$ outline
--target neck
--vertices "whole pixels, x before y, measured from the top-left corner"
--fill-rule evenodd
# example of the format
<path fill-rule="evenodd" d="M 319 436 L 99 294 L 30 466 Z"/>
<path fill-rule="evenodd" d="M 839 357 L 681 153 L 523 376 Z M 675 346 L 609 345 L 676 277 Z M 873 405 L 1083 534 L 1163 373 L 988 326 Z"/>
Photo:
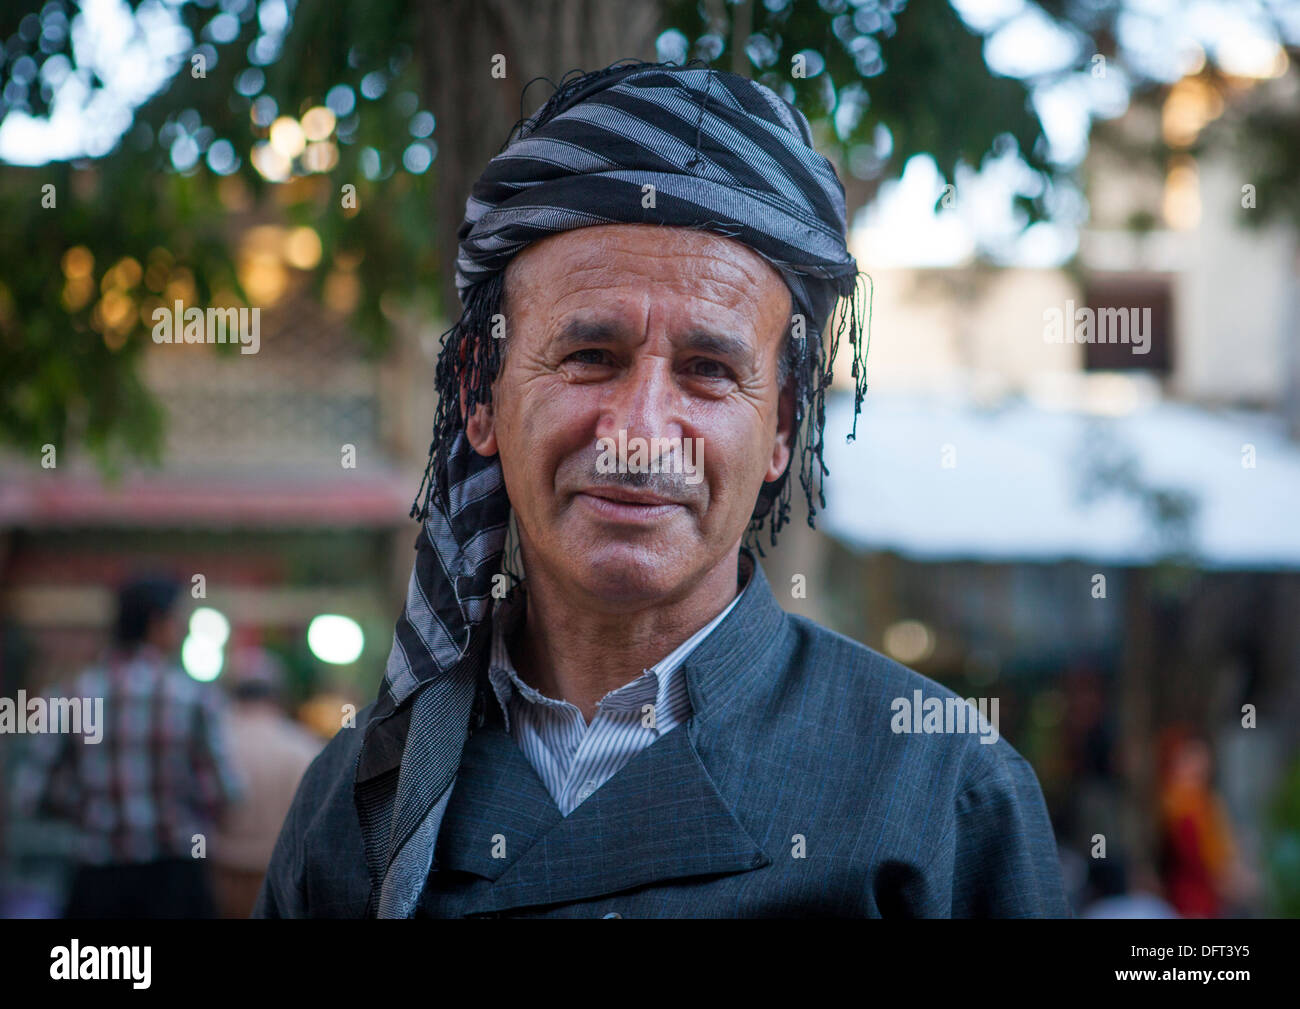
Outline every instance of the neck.
<path fill-rule="evenodd" d="M 683 595 L 629 610 L 598 611 L 545 572 L 527 570 L 526 618 L 509 651 L 521 679 L 545 695 L 575 704 L 589 724 L 595 716 L 597 704 L 607 693 L 636 679 L 721 613 L 737 595 L 739 542 L 710 570 L 692 582 Z"/>

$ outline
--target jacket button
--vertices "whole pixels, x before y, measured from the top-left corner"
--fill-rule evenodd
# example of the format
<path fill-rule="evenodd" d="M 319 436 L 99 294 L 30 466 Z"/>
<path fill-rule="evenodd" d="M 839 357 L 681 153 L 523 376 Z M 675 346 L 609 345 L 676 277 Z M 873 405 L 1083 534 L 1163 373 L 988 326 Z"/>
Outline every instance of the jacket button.
<path fill-rule="evenodd" d="M 621 919 L 622 915 L 616 912 L 611 912 L 602 916 L 603 918 L 608 919 L 614 918 Z"/>

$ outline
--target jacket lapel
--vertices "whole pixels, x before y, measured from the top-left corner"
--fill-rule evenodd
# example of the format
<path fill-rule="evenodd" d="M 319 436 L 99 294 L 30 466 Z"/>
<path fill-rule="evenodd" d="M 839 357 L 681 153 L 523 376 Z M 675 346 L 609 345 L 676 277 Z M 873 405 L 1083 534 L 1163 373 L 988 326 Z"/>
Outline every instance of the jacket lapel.
<path fill-rule="evenodd" d="M 511 736 L 505 730 L 498 715 L 474 732 L 463 751 L 459 775 L 442 824 L 435 859 L 438 868 L 469 872 L 488 879 L 496 880 L 563 817 L 544 785 Z"/>
<path fill-rule="evenodd" d="M 566 818 L 560 812 L 512 738 L 495 724 L 476 733 L 466 751 L 458 783 L 448 808 L 439 845 L 439 865 L 495 881 L 465 911 L 470 914 L 594 898 L 662 880 L 748 871 L 769 864 L 770 860 L 741 825 L 714 786 L 693 744 L 689 723 L 673 729 L 637 755 Z"/>

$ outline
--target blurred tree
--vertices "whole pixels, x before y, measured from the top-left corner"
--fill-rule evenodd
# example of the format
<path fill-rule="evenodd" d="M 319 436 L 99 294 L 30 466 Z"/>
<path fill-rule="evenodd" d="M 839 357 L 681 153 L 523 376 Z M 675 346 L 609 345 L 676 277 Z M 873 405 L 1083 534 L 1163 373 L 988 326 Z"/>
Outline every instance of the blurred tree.
<path fill-rule="evenodd" d="M 271 304 L 301 284 L 350 323 L 369 349 L 380 350 L 397 307 L 446 319 L 455 309 L 451 264 L 464 201 L 473 180 L 519 118 L 546 99 L 545 84 L 520 92 L 527 82 L 628 57 L 697 58 L 762 80 L 806 110 L 823 150 L 838 163 L 852 210 L 861 206 L 915 154 L 930 152 L 949 181 L 962 164 L 977 169 L 988 155 L 1017 151 L 1030 168 L 1030 180 L 1016 200 L 1024 224 L 1041 219 L 1061 174 L 1048 160 L 1040 122 L 1029 100 L 1030 81 L 994 75 L 984 61 L 984 40 L 943 0 L 649 0 L 639 3 L 580 0 L 126 0 L 136 37 L 166 69 L 163 89 L 130 113 L 127 130 L 72 161 L 5 168 L 0 183 L 0 365 L 6 392 L 0 403 L 0 438 L 36 455 L 44 444 L 85 447 L 104 463 L 157 455 L 162 419 L 137 374 L 156 308 L 176 300 L 202 305 Z M 94 45 L 83 13 L 69 0 L 6 4 L 0 14 L 0 118 L 46 115 L 78 88 L 83 104 L 105 94 L 105 45 Z M 1038 8 L 1076 39 L 1079 58 L 1053 75 L 1085 73 L 1095 52 L 1114 59 L 1119 0 L 1040 0 Z"/>

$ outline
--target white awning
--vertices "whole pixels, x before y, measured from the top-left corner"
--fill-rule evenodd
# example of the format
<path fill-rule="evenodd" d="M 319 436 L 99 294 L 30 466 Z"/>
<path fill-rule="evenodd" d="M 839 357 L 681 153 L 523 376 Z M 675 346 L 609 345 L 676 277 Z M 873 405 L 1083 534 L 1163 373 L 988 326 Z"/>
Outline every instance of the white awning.
<path fill-rule="evenodd" d="M 818 517 L 832 536 L 857 549 L 894 551 L 918 559 L 963 559 L 1040 562 L 1071 559 L 1145 565 L 1167 553 L 1175 526 L 1162 535 L 1152 507 L 1156 496 L 1123 492 L 1124 472 L 1146 490 L 1184 495 L 1193 505 L 1183 542 L 1197 563 L 1210 568 L 1268 569 L 1300 567 L 1300 446 L 1289 440 L 1277 415 L 1217 410 L 1161 400 L 1119 417 L 1051 410 L 1017 399 L 994 408 L 928 395 L 888 395 L 869 390 L 858 421 L 856 441 L 844 443 L 852 421 L 852 398 L 837 394 L 826 406 L 827 511 Z M 1087 500 L 1084 487 L 1099 469 L 1110 474 L 1099 482 L 1104 492 Z"/>

